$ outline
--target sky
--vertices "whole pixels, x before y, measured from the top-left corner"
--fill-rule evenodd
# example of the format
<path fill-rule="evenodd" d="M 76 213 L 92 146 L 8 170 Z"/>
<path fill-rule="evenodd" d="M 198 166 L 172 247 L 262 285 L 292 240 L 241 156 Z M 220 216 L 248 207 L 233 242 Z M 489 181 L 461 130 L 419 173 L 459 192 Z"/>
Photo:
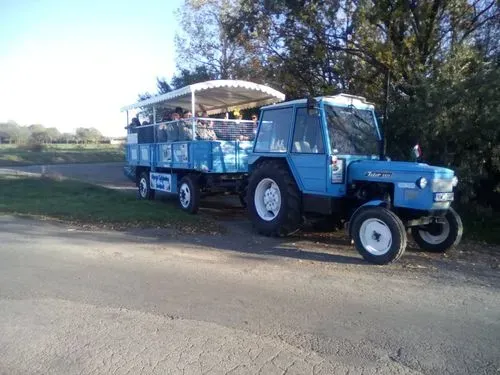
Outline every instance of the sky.
<path fill-rule="evenodd" d="M 120 111 L 121 107 L 136 102 L 139 93 L 156 91 L 156 76 L 170 80 L 175 71 L 175 53 L 174 36 L 179 26 L 174 11 L 182 5 L 183 0 L 146 0 L 140 1 L 108 0 L 0 0 L 0 122 L 15 120 L 19 125 L 41 124 L 47 127 L 56 127 L 63 132 L 73 132 L 78 127 L 96 127 L 106 136 L 125 136 L 126 114 Z"/>

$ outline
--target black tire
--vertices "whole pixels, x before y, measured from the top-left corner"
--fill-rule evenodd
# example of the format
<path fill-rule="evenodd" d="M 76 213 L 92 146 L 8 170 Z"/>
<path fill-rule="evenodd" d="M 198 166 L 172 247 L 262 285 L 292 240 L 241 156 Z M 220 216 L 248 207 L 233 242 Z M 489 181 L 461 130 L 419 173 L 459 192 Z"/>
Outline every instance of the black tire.
<path fill-rule="evenodd" d="M 178 200 L 180 208 L 184 211 L 189 213 L 194 214 L 198 212 L 201 193 L 198 183 L 198 179 L 196 176 L 188 175 L 182 178 L 179 184 Z"/>
<path fill-rule="evenodd" d="M 407 242 L 407 238 L 404 225 L 397 215 L 385 208 L 381 207 L 369 207 L 360 209 L 351 220 L 352 225 L 350 232 L 354 241 L 355 246 L 363 258 L 371 263 L 382 265 L 391 263 L 397 261 L 403 254 L 406 248 Z M 387 237 L 389 233 L 385 236 L 374 228 L 372 237 L 368 238 L 369 232 L 369 228 L 363 227 L 364 222 L 366 226 L 373 222 L 376 228 L 382 228 L 382 230 L 388 229 L 390 233 L 390 243 L 388 250 L 381 249 L 379 255 L 375 249 L 370 250 L 369 243 L 366 248 L 362 241 L 366 243 L 372 240 L 374 245 L 380 243 L 380 239 L 389 241 Z"/>
<path fill-rule="evenodd" d="M 268 236 L 272 236 L 283 237 L 294 233 L 300 228 L 301 218 L 301 204 L 300 193 L 294 180 L 290 175 L 286 166 L 281 163 L 273 161 L 263 161 L 251 174 L 248 185 L 247 202 L 249 215 L 255 229 L 261 234 Z M 281 198 L 281 203 L 278 212 L 274 218 L 269 220 L 265 220 L 260 216 L 255 203 L 255 195 L 258 184 L 266 179 L 269 179 L 275 182 L 279 190 L 279 194 Z"/>
<path fill-rule="evenodd" d="M 438 223 L 432 224 L 425 226 L 412 227 L 411 229 L 412 237 L 421 249 L 431 252 L 442 253 L 458 245 L 461 240 L 463 232 L 463 224 L 459 215 L 454 209 L 450 207 L 444 218 L 447 224 L 443 225 Z M 447 235 L 443 232 L 447 226 L 449 230 Z"/>
<path fill-rule="evenodd" d="M 139 177 L 139 179 L 137 182 L 138 191 L 138 195 L 139 199 L 144 200 L 153 200 L 155 196 L 155 190 L 151 189 L 149 174 L 149 172 L 142 172 Z"/>

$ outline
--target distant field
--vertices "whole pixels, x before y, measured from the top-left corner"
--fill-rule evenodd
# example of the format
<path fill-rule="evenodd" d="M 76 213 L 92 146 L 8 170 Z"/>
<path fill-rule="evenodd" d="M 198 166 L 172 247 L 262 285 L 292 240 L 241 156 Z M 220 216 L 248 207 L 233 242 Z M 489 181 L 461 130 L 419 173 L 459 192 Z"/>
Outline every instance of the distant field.
<path fill-rule="evenodd" d="M 61 144 L 45 145 L 41 147 L 32 146 L 0 144 L 0 167 L 13 166 L 47 164 L 84 163 L 113 162 L 124 161 L 124 150 L 123 145 L 95 144 L 84 145 L 68 144 Z"/>

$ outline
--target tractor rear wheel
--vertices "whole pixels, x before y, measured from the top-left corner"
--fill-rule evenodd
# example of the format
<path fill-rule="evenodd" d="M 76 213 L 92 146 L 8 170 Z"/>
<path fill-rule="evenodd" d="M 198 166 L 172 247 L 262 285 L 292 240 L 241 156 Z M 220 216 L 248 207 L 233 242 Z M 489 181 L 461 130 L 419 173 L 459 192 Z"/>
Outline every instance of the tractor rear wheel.
<path fill-rule="evenodd" d="M 247 204 L 250 217 L 254 226 L 259 233 L 269 236 L 284 236 L 292 234 L 299 229 L 301 220 L 300 203 L 301 205 L 300 193 L 294 180 L 290 175 L 287 169 L 283 164 L 272 161 L 263 161 L 251 174 L 248 185 Z"/>
<path fill-rule="evenodd" d="M 369 262 L 382 265 L 390 263 L 399 259 L 406 249 L 407 239 L 404 225 L 397 215 L 385 208 L 381 207 L 368 207 L 360 210 L 352 219 L 352 228 L 350 232 L 354 241 L 356 248 L 363 258 Z"/>

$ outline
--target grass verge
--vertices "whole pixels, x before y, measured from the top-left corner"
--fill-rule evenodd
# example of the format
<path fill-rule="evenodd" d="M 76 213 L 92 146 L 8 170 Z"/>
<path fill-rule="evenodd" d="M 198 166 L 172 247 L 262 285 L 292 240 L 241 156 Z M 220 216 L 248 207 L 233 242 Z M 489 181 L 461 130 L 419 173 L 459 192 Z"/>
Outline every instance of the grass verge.
<path fill-rule="evenodd" d="M 62 220 L 69 223 L 90 227 L 97 227 L 109 229 L 125 229 L 133 227 L 171 228 L 186 233 L 219 233 L 223 230 L 221 226 L 200 216 L 186 214 L 176 207 L 160 202 L 140 201 L 133 195 L 82 182 L 67 179 L 43 177 L 29 177 L 9 175 L 0 175 L 0 213 L 7 214 L 27 215 Z"/>
<path fill-rule="evenodd" d="M 102 162 L 119 162 L 124 160 L 124 151 L 123 146 L 117 145 L 91 145 L 87 146 L 79 145 L 50 145 L 39 150 L 21 146 L 17 147 L 13 147 L 9 145 L 2 145 L 0 148 L 0 167 L 45 164 L 93 163 Z"/>

